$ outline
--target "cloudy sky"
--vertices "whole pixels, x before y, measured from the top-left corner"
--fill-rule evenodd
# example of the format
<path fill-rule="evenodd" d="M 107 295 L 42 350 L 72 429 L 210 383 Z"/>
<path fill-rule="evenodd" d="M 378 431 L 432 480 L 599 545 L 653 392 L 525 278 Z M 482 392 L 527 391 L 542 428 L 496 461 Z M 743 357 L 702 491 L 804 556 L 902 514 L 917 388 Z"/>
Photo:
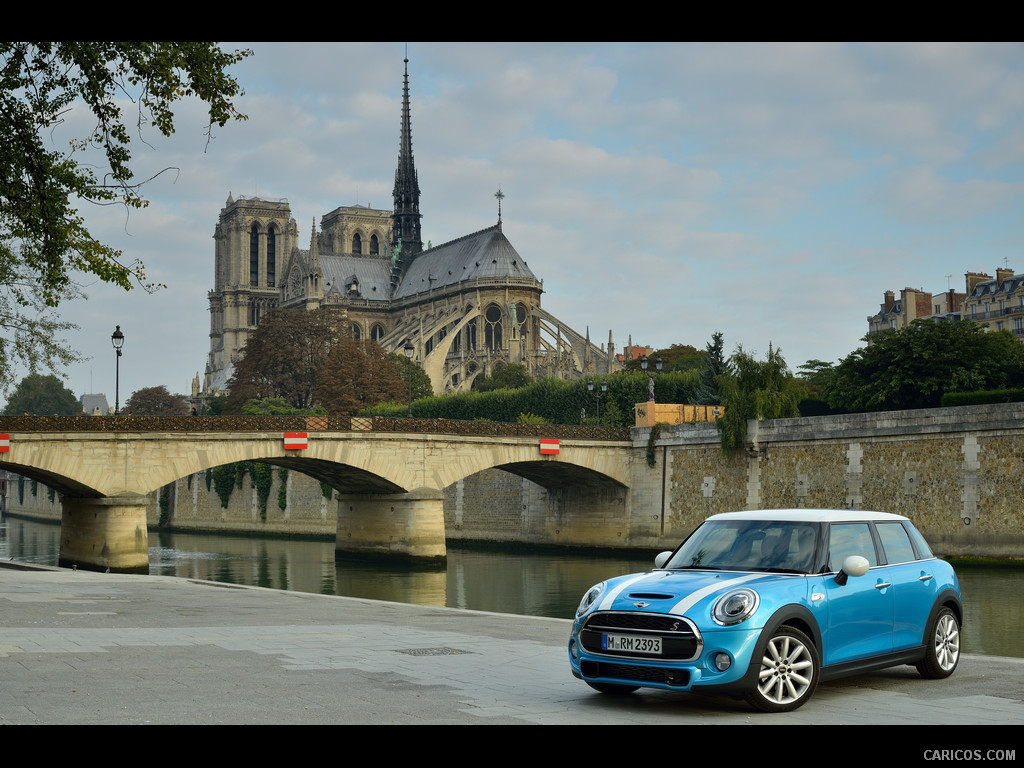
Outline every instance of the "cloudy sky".
<path fill-rule="evenodd" d="M 1024 270 L 1024 45 L 1018 44 L 625 44 L 409 43 L 413 144 L 422 193 L 423 237 L 435 245 L 495 223 L 495 191 L 502 188 L 504 232 L 545 285 L 544 308 L 596 341 L 653 345 L 704 344 L 720 329 L 730 352 L 738 343 L 761 356 L 772 342 L 794 369 L 809 359 L 837 360 L 857 348 L 886 289 L 963 290 L 965 271 Z M 389 209 L 398 149 L 404 43 L 227 43 L 225 47 L 251 47 L 255 54 L 235 70 L 247 93 L 237 104 L 250 120 L 220 128 L 206 148 L 201 109 L 191 104 L 180 109 L 174 138 L 132 144 L 140 177 L 173 166 L 146 187 L 151 206 L 129 215 L 112 208 L 83 211 L 97 234 L 146 264 L 150 278 L 167 286 L 154 295 L 86 283 L 88 299 L 64 306 L 63 317 L 81 326 L 68 341 L 91 359 L 68 370 L 68 384 L 76 393 L 105 392 L 113 405 L 114 357 L 109 337 L 118 323 L 126 337 L 121 365 L 121 402 L 137 388 L 160 385 L 187 394 L 192 376 L 203 371 L 209 346 L 208 291 L 213 285 L 215 222 L 228 194 L 288 199 L 306 248 L 313 220 L 340 205 L 360 204 Z"/>

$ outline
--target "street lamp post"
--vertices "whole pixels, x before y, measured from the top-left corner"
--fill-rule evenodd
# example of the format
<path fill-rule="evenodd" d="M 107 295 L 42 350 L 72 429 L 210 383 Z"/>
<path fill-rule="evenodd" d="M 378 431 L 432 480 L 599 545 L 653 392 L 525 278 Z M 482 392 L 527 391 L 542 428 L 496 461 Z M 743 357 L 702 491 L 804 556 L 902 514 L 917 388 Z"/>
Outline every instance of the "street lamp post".
<path fill-rule="evenodd" d="M 408 396 L 408 408 L 407 417 L 412 418 L 411 404 L 412 402 L 412 373 L 411 371 L 412 359 L 415 349 L 410 339 L 405 343 L 403 350 L 407 358 Z"/>
<path fill-rule="evenodd" d="M 607 383 L 604 379 L 600 383 L 600 392 L 594 392 L 595 387 L 594 382 L 592 379 L 587 382 L 587 389 L 594 394 L 597 402 L 597 425 L 600 426 L 600 400 L 603 394 L 607 392 Z"/>
<path fill-rule="evenodd" d="M 116 353 L 115 396 L 115 415 L 119 415 L 119 361 L 122 354 L 122 349 L 124 342 L 124 335 L 121 331 L 119 325 L 117 325 L 115 331 L 111 336 L 111 340 Z"/>

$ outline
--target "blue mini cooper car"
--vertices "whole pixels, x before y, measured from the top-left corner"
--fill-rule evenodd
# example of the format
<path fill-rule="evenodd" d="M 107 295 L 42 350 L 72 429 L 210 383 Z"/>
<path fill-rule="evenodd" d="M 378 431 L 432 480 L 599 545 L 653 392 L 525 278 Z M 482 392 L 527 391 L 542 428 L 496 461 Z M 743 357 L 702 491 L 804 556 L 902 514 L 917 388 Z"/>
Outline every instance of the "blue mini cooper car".
<path fill-rule="evenodd" d="M 577 610 L 568 648 L 572 673 L 602 693 L 629 693 L 641 687 L 732 694 L 762 711 L 778 712 L 796 709 L 809 699 L 819 681 L 909 663 L 927 678 L 946 678 L 957 668 L 963 614 L 958 580 L 951 566 L 933 555 L 924 539 L 907 518 L 888 513 L 820 510 L 763 510 L 710 516 L 675 551 L 658 554 L 653 571 L 610 579 L 589 589 Z"/>

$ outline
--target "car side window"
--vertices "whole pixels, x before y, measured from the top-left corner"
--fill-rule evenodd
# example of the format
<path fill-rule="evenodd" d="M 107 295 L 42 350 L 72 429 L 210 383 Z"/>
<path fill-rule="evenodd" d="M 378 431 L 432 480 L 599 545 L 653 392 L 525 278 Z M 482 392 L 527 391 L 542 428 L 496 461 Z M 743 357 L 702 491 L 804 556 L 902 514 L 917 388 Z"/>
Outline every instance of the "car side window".
<path fill-rule="evenodd" d="M 866 558 L 872 567 L 878 564 L 869 524 L 865 523 L 835 523 L 830 526 L 829 563 L 829 571 L 838 572 L 841 568 L 844 560 L 851 555 L 858 555 Z"/>
<path fill-rule="evenodd" d="M 900 522 L 892 523 L 875 523 L 887 562 L 891 564 L 911 562 L 917 559 L 909 537 L 906 530 Z"/>

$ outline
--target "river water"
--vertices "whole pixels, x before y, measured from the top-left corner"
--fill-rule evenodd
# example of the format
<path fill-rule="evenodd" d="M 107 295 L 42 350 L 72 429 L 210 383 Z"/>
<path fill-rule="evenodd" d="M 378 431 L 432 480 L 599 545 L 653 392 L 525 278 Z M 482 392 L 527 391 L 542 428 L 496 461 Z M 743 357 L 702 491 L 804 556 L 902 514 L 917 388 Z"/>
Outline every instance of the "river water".
<path fill-rule="evenodd" d="M 525 615 L 571 618 L 584 591 L 604 578 L 652 568 L 654 556 L 640 558 L 599 555 L 449 547 L 447 566 L 428 568 L 342 561 L 335 561 L 333 540 L 285 539 L 150 531 L 150 573 L 278 589 Z M 1024 657 L 1024 600 L 1024 569 L 958 568 L 965 608 L 964 652 L 975 654 Z M 0 558 L 56 566 L 58 558 L 60 525 L 7 517 L 0 520 Z"/>

